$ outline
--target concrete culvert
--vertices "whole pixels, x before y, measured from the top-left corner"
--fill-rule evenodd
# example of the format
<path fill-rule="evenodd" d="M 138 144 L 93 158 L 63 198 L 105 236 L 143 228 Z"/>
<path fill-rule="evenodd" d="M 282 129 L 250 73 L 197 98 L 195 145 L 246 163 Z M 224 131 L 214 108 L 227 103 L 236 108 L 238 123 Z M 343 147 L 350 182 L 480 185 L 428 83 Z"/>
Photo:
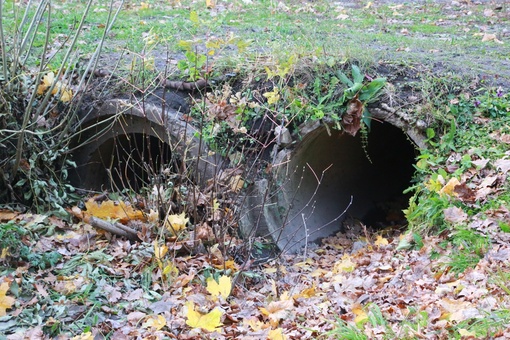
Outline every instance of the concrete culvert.
<path fill-rule="evenodd" d="M 314 242 L 341 231 L 346 218 L 357 219 L 373 227 L 380 227 L 379 222 L 383 224 L 403 223 L 392 219 L 402 219 L 401 209 L 406 207 L 409 198 L 403 195 L 403 191 L 409 187 L 414 171 L 416 152 L 414 144 L 402 130 L 388 123 L 374 122 L 368 136 L 368 143 L 364 148 L 360 131 L 355 138 L 335 129 L 327 129 L 324 125 L 316 124 L 311 128 L 300 130 L 303 138 L 292 150 L 284 149 L 279 153 L 272 181 L 264 179 L 257 182 L 247 200 L 248 204 L 241 222 L 242 232 L 247 234 L 254 225 L 258 227 L 257 234 L 268 234 L 275 240 L 280 250 L 296 252 L 307 243 Z"/>
<path fill-rule="evenodd" d="M 198 182 L 211 177 L 214 172 L 214 162 L 207 157 L 207 150 L 205 146 L 198 150 L 199 143 L 194 134 L 195 130 L 182 119 L 181 113 L 173 109 L 170 105 L 162 106 L 160 101 L 133 102 L 128 99 L 112 99 L 83 111 L 79 136 L 73 142 L 75 148 L 73 156 L 78 168 L 71 176 L 72 183 L 79 188 L 95 190 L 114 190 L 131 189 L 137 191 L 149 185 L 152 179 L 164 169 L 168 169 L 174 173 L 180 173 L 182 163 L 193 164 L 198 156 L 203 156 L 203 161 L 199 163 L 199 167 L 189 167 L 193 172 L 194 179 Z"/>

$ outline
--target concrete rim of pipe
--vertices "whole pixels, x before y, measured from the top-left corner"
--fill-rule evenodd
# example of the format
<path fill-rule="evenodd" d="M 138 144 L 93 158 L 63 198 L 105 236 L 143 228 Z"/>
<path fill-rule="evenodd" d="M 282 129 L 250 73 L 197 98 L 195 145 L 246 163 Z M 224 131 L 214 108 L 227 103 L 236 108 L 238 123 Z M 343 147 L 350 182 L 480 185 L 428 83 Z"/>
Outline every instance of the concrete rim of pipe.
<path fill-rule="evenodd" d="M 201 160 L 193 174 L 195 182 L 200 183 L 213 176 L 215 171 L 214 160 L 209 157 L 206 145 L 202 144 L 199 151 L 199 142 L 195 136 L 196 129 L 182 119 L 182 114 L 167 103 L 165 108 L 161 103 L 161 99 L 143 101 L 130 99 L 119 98 L 107 100 L 98 105 L 92 105 L 80 114 L 80 132 L 73 144 L 77 146 L 73 154 L 73 159 L 78 166 L 71 176 L 72 183 L 79 188 L 95 190 L 102 190 L 109 189 L 112 185 L 112 178 L 120 176 L 126 173 L 126 169 L 116 169 L 128 166 L 129 161 L 138 162 L 132 165 L 131 169 L 143 168 L 142 161 L 146 166 L 159 167 L 168 162 L 182 162 L 186 164 L 196 166 L 196 161 L 199 156 Z M 136 154 L 141 149 L 150 149 L 150 143 L 158 156 L 145 153 Z M 122 183 L 121 190 L 130 187 L 141 187 L 132 183 Z M 131 149 L 119 157 L 119 148 Z M 134 178 L 123 178 L 128 182 Z M 145 156 L 146 159 L 140 159 L 140 155 Z M 147 158 L 151 161 L 147 165 Z"/>
<path fill-rule="evenodd" d="M 363 148 L 359 131 L 356 138 L 340 131 L 325 127 L 324 123 L 318 122 L 303 124 L 299 129 L 300 140 L 279 151 L 273 166 L 272 177 L 257 180 L 247 194 L 246 201 L 240 221 L 241 233 L 245 235 L 271 236 L 281 251 L 296 252 L 309 243 L 316 242 L 341 230 L 343 222 L 348 218 L 358 219 L 362 221 L 371 219 L 381 204 L 389 204 L 393 200 L 402 199 L 402 191 L 410 186 L 413 174 L 416 148 L 425 148 L 425 138 L 421 130 L 410 124 L 393 112 L 375 108 L 370 110 L 377 121 L 373 121 L 371 130 L 368 135 L 367 156 Z"/>

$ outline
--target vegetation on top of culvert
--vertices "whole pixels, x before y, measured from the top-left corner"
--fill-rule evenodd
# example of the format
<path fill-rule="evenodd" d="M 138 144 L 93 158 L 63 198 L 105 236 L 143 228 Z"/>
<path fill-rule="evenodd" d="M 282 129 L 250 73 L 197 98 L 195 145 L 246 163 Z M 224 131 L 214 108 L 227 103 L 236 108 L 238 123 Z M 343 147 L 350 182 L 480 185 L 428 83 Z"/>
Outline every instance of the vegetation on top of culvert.
<path fill-rule="evenodd" d="M 260 268 L 246 267 L 217 239 L 231 242 L 243 261 L 243 244 L 214 234 L 225 221 L 235 228 L 225 196 L 204 195 L 168 176 L 164 178 L 177 187 L 147 188 L 147 197 L 180 202 L 175 209 L 186 209 L 194 195 L 200 199 L 199 214 L 174 214 L 167 224 L 149 228 L 143 222 L 139 234 L 150 237 L 144 242 L 129 242 L 103 233 L 86 223 L 74 223 L 40 215 L 0 213 L 0 276 L 0 334 L 40 337 L 89 337 L 152 336 L 189 337 L 252 336 L 262 338 L 336 338 L 341 339 L 437 337 L 441 338 L 504 337 L 509 320 L 508 262 L 509 202 L 508 172 L 509 114 L 508 74 L 494 78 L 508 62 L 507 6 L 438 4 L 365 4 L 352 8 L 328 1 L 302 2 L 218 2 L 208 10 L 202 0 L 188 3 L 153 1 L 126 4 L 113 27 L 106 33 L 109 7 L 102 3 L 94 4 L 77 41 L 79 57 L 65 57 L 86 2 L 52 2 L 51 21 L 44 13 L 32 47 L 20 51 L 21 65 L 2 56 L 1 122 L 2 168 L 16 163 L 16 152 L 20 150 L 19 168 L 26 181 L 12 179 L 8 170 L 0 175 L 11 194 L 27 194 L 26 203 L 35 198 L 40 213 L 60 211 L 70 202 L 71 187 L 65 188 L 66 132 L 61 122 L 71 122 L 76 90 L 73 72 L 81 76 L 103 32 L 108 34 L 99 65 L 119 76 L 126 92 L 145 89 L 157 76 L 188 81 L 201 74 L 216 79 L 228 72 L 263 86 L 257 95 L 249 87 L 219 86 L 194 108 L 209 113 L 217 106 L 232 105 L 235 113 L 250 121 L 264 110 L 254 104 L 264 103 L 271 113 L 287 112 L 293 123 L 330 116 L 347 86 L 339 86 L 339 69 L 352 81 L 353 64 L 372 77 L 378 61 L 398 66 L 400 84 L 406 84 L 410 68 L 421 77 L 410 92 L 415 92 L 426 126 L 428 148 L 418 156 L 414 193 L 407 212 L 411 228 L 405 236 L 369 235 L 361 249 L 353 251 L 352 242 L 339 236 L 328 240 L 306 258 L 296 257 L 263 264 Z M 4 33 L 20 23 L 24 2 L 1 2 Z M 223 175 L 229 190 L 239 190 L 241 175 L 234 172 Z M 103 195 L 109 207 L 135 207 L 121 203 L 125 195 Z M 189 251 L 191 239 L 203 240 L 208 253 Z M 253 252 L 265 253 L 268 247 L 254 239 Z M 2 52 L 10 51 L 11 35 L 4 34 Z M 459 78 L 447 63 L 462 64 Z M 19 136 L 24 135 L 23 149 L 16 148 Z M 243 125 L 226 126 L 243 134 Z M 463 74 L 480 76 L 481 85 Z M 47 45 L 46 25 L 52 23 Z M 91 200 L 105 209 L 98 197 Z M 46 45 L 46 59 L 39 59 Z M 225 141 L 211 141 L 224 148 Z M 203 127 L 214 131 L 214 123 Z M 28 115 L 38 109 L 42 115 Z M 169 236 L 170 229 L 181 234 Z"/>

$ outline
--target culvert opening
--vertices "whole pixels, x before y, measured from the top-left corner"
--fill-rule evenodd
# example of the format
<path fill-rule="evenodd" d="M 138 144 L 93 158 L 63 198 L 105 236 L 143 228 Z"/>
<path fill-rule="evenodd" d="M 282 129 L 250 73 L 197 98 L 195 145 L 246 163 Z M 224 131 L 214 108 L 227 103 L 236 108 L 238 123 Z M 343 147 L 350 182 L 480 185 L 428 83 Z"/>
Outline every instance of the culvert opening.
<path fill-rule="evenodd" d="M 88 165 L 89 171 L 96 174 L 87 184 L 89 187 L 97 189 L 107 186 L 106 188 L 116 191 L 120 191 L 124 189 L 129 189 L 137 192 L 141 189 L 148 186 L 154 178 L 166 168 L 173 170 L 178 169 L 178 160 L 172 158 L 173 155 L 170 146 L 159 139 L 159 138 L 141 133 L 130 133 L 128 134 L 120 134 L 109 139 L 97 146 L 91 154 Z"/>
<path fill-rule="evenodd" d="M 407 206 L 408 198 L 402 192 L 409 187 L 414 173 L 416 150 L 414 146 L 402 130 L 388 123 L 374 122 L 368 136 L 368 144 L 363 148 L 362 137 L 360 133 L 353 137 L 340 131 L 330 129 L 331 136 L 325 128 L 319 128 L 306 135 L 297 148 L 292 153 L 287 166 L 278 170 L 281 185 L 277 201 L 279 214 L 282 218 L 281 225 L 276 227 L 276 221 L 269 221 L 268 226 L 281 250 L 297 251 L 307 242 L 313 242 L 341 231 L 347 218 L 353 218 L 375 228 L 403 222 L 404 217 L 401 211 Z M 338 218 L 349 205 L 352 196 L 352 203 L 344 216 Z M 317 183 L 324 169 L 326 170 L 320 184 Z"/>

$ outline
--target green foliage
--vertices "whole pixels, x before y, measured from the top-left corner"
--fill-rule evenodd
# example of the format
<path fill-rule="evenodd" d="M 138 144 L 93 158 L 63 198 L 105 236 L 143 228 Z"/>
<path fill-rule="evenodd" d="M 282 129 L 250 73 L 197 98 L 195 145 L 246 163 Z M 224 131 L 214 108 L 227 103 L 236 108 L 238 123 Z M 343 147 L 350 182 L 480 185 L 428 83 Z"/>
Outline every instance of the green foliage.
<path fill-rule="evenodd" d="M 0 36 L 9 38 L 1 40 L 0 71 L 0 113 L 0 204 L 16 202 L 35 208 L 39 211 L 51 210 L 61 215 L 66 215 L 64 207 L 72 201 L 74 189 L 67 183 L 68 171 L 75 166 L 69 159 L 69 147 L 76 125 L 79 100 L 73 96 L 74 92 L 86 83 L 87 71 L 93 71 L 92 66 L 101 49 L 103 40 L 101 40 L 84 73 L 79 75 L 76 70 L 78 42 L 82 35 L 92 2 L 88 1 L 85 5 L 79 22 L 75 23 L 67 33 L 67 41 L 58 50 L 52 51 L 53 42 L 49 40 L 53 30 L 52 24 L 55 13 L 47 2 L 31 3 L 25 7 L 15 5 L 10 9 L 0 6 L 2 21 L 0 27 Z M 105 32 L 110 29 L 114 14 L 108 23 Z"/>
<path fill-rule="evenodd" d="M 46 269 L 54 266 L 59 262 L 62 257 L 57 251 L 41 252 L 36 252 L 25 244 L 27 244 L 36 237 L 32 232 L 22 225 L 14 221 L 9 222 L 4 224 L 0 224 L 0 250 L 6 254 L 5 261 L 10 262 L 10 267 L 16 268 L 18 266 L 11 262 L 27 262 L 31 268 Z"/>
<path fill-rule="evenodd" d="M 195 81 L 203 77 L 202 70 L 205 65 L 207 61 L 207 56 L 199 54 L 195 52 L 189 50 L 185 52 L 185 59 L 179 60 L 177 66 L 179 70 L 185 74 L 190 81 Z"/>
<path fill-rule="evenodd" d="M 490 239 L 487 237 L 479 234 L 476 231 L 461 227 L 456 227 L 454 231 L 450 234 L 449 239 L 450 242 L 455 249 L 449 254 L 449 261 L 445 264 L 449 267 L 451 271 L 458 274 L 464 272 L 467 268 L 471 268 L 475 267 L 489 249 L 490 245 Z"/>

